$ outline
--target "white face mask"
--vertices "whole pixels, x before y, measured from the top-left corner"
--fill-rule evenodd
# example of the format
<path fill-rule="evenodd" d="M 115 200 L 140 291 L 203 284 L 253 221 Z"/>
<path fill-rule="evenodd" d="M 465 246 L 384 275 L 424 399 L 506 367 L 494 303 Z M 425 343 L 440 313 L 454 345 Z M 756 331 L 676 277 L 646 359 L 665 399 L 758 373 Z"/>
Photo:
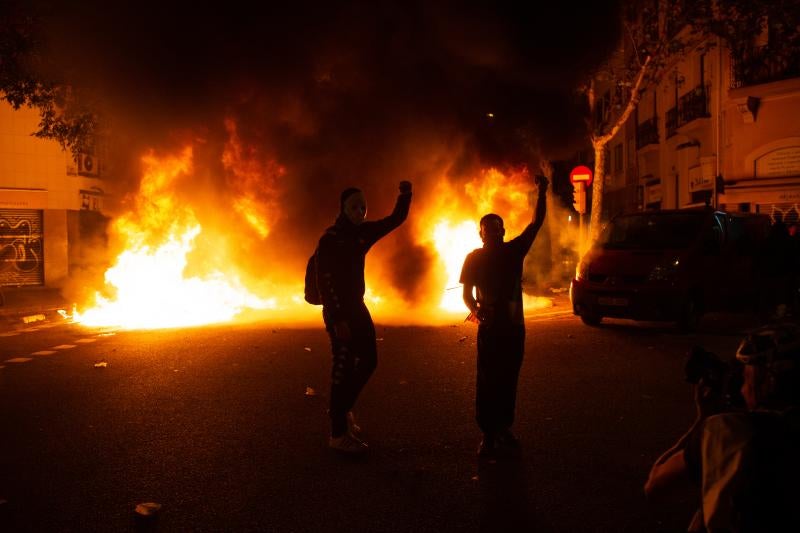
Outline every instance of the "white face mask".
<path fill-rule="evenodd" d="M 365 219 L 367 211 L 367 203 L 364 194 L 361 192 L 357 192 L 350 195 L 345 201 L 343 207 L 343 212 L 348 219 L 355 225 L 360 225 Z"/>

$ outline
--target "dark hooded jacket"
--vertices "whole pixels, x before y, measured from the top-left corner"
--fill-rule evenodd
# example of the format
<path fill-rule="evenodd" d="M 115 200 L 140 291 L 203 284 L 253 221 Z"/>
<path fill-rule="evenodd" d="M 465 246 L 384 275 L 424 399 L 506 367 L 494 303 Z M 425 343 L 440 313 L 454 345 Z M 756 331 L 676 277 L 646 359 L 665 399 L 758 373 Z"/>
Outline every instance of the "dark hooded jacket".
<path fill-rule="evenodd" d="M 364 273 L 365 255 L 376 242 L 403 223 L 408 216 L 412 193 L 405 193 L 398 196 L 393 212 L 385 218 L 375 221 L 366 221 L 359 225 L 353 224 L 343 213 L 339 215 L 334 225 L 327 229 L 319 242 L 317 261 L 318 285 L 322 299 L 324 312 L 334 322 L 345 319 L 349 311 L 362 304 L 365 291 Z"/>

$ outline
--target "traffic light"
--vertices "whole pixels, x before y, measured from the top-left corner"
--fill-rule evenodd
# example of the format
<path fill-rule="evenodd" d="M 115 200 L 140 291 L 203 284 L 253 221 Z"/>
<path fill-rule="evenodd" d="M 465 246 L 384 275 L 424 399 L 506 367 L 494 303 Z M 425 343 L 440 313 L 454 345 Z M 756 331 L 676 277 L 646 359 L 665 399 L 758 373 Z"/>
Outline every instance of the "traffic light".
<path fill-rule="evenodd" d="M 586 187 L 584 182 L 573 183 L 573 199 L 574 197 L 573 204 L 574 208 L 578 213 L 582 214 L 586 214 Z"/>

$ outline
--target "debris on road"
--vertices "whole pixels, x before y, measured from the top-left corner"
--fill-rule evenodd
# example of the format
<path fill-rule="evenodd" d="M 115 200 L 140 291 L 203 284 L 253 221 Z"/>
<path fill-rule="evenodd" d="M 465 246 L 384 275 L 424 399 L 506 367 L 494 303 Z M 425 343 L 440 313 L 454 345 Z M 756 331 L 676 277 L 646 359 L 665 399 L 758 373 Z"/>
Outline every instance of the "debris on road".
<path fill-rule="evenodd" d="M 36 315 L 31 315 L 23 317 L 22 320 L 25 324 L 27 324 L 40 321 L 44 321 L 46 318 L 44 314 L 34 314 Z"/>
<path fill-rule="evenodd" d="M 135 508 L 135 512 L 138 517 L 149 518 L 154 518 L 161 509 L 163 505 L 153 502 L 148 502 L 144 503 L 137 504 Z"/>
<path fill-rule="evenodd" d="M 459 343 L 466 341 L 468 337 L 466 336 L 461 337 L 458 341 L 459 342 L 461 342 Z"/>
<path fill-rule="evenodd" d="M 306 397 L 313 397 L 317 396 L 317 394 L 316 390 L 310 387 L 306 387 L 305 394 Z"/>
<path fill-rule="evenodd" d="M 107 368 L 108 366 L 108 362 L 106 361 L 99 361 L 94 364 L 94 368 Z"/>
<path fill-rule="evenodd" d="M 408 383 L 408 381 L 404 380 L 399 381 L 399 384 L 402 385 L 407 385 Z"/>
<path fill-rule="evenodd" d="M 310 352 L 313 350 L 309 347 L 304 347 L 304 350 L 308 352 Z"/>

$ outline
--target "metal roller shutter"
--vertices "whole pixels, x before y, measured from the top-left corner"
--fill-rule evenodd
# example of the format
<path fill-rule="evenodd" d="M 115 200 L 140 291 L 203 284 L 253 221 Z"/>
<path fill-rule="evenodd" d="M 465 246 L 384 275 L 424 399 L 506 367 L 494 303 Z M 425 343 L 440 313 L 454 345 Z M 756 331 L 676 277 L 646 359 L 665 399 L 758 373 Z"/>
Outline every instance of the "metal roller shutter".
<path fill-rule="evenodd" d="M 20 210 L 0 209 L 0 286 L 19 286 L 42 285 L 44 281 L 43 233 L 43 212 L 39 210 Z"/>

